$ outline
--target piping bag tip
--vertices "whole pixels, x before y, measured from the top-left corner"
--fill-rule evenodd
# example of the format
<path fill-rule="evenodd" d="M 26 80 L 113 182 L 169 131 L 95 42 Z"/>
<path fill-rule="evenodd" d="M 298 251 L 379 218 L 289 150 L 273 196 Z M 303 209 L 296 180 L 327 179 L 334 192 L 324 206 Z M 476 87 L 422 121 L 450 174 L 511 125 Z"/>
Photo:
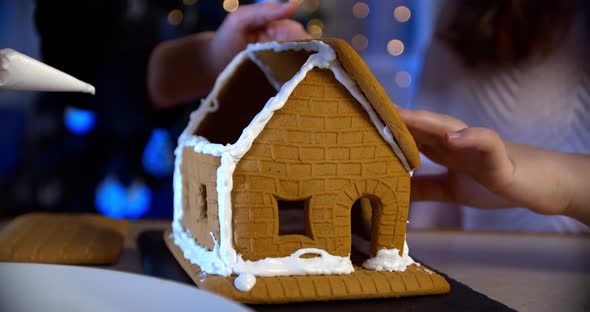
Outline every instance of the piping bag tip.
<path fill-rule="evenodd" d="M 2 49 L 0 52 L 0 89 L 36 91 L 80 92 L 95 94 L 95 87 L 61 71 L 28 56 L 11 49 Z"/>

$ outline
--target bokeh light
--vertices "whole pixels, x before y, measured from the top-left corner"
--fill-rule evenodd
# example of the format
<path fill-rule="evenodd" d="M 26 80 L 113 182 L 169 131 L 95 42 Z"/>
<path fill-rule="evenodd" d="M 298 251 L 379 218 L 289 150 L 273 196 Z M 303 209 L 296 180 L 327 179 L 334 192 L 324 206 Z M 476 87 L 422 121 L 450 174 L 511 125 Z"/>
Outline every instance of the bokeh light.
<path fill-rule="evenodd" d="M 184 18 L 184 15 L 182 11 L 178 9 L 173 9 L 175 10 L 170 11 L 168 15 L 168 23 L 174 26 L 177 26 L 181 24 Z"/>
<path fill-rule="evenodd" d="M 387 45 L 387 50 L 389 53 L 390 54 L 394 56 L 398 56 L 402 54 L 404 51 L 404 46 L 403 42 L 397 39 L 392 39 L 394 40 L 390 40 Z"/>
<path fill-rule="evenodd" d="M 411 12 L 409 8 L 405 6 L 399 6 L 394 9 L 394 17 L 398 22 L 402 23 L 406 22 L 410 19 L 411 15 Z"/>
<path fill-rule="evenodd" d="M 138 219 L 144 215 L 149 209 L 151 204 L 152 198 L 152 193 L 150 189 L 146 185 L 141 182 L 134 182 L 129 188 L 127 192 L 127 208 L 125 212 L 126 217 L 130 219 Z"/>
<path fill-rule="evenodd" d="M 229 12 L 233 12 L 237 10 L 239 6 L 239 1 L 237 0 L 224 0 L 223 3 L 223 7 L 225 11 Z"/>
<path fill-rule="evenodd" d="M 301 6 L 302 8 L 302 9 L 308 13 L 312 13 L 318 10 L 320 6 L 320 4 L 319 0 L 304 0 Z"/>
<path fill-rule="evenodd" d="M 402 88 L 406 88 L 410 86 L 412 81 L 412 78 L 409 72 L 405 71 L 400 71 L 395 74 L 395 81 L 398 86 Z"/>
<path fill-rule="evenodd" d="M 153 176 L 160 177 L 172 176 L 174 163 L 174 145 L 167 131 L 163 129 L 154 129 L 142 154 L 142 164 L 144 169 Z"/>
<path fill-rule="evenodd" d="M 95 197 L 95 204 L 98 211 L 105 216 L 118 219 L 122 219 L 126 217 L 127 196 L 127 192 L 124 186 L 117 180 L 109 176 L 98 185 Z"/>
<path fill-rule="evenodd" d="M 97 210 L 102 214 L 108 217 L 119 219 L 128 218 L 133 219 L 137 219 L 144 215 L 150 208 L 152 200 L 152 191 L 143 183 L 139 181 L 134 181 L 128 189 L 117 179 L 113 177 L 106 177 L 98 186 L 95 195 L 95 205 Z"/>
<path fill-rule="evenodd" d="M 368 4 L 364 2 L 357 2 L 353 5 L 352 10 L 353 16 L 357 18 L 362 19 L 366 18 L 369 14 L 370 10 Z"/>
<path fill-rule="evenodd" d="M 321 20 L 316 18 L 317 19 L 311 19 L 307 24 L 307 30 L 309 33 L 313 38 L 321 38 L 323 31 L 324 24 Z"/>
<path fill-rule="evenodd" d="M 87 110 L 80 109 L 73 107 L 68 107 L 64 114 L 64 122 L 68 130 L 72 133 L 76 135 L 84 135 L 90 132 L 95 126 L 96 120 L 96 116 L 94 112 Z"/>
<path fill-rule="evenodd" d="M 183 0 L 183 4 L 187 6 L 191 6 L 196 4 L 199 1 L 197 0 Z"/>
<path fill-rule="evenodd" d="M 361 34 L 358 34 L 354 36 L 351 41 L 351 44 L 354 49 L 358 51 L 364 51 L 368 46 L 368 39 L 365 35 Z"/>

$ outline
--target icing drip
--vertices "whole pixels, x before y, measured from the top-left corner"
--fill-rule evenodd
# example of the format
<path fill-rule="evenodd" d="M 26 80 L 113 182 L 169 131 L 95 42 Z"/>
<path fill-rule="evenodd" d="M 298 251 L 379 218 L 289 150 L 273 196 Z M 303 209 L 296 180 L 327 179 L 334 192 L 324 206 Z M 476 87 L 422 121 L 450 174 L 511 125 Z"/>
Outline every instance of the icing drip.
<path fill-rule="evenodd" d="M 315 248 L 305 248 L 299 250 L 287 257 L 266 258 L 258 261 L 245 261 L 240 258 L 234 269 L 236 273 L 246 272 L 251 273 L 257 276 L 263 276 L 267 277 L 272 276 L 307 275 L 336 274 L 351 274 L 354 270 L 349 257 L 342 257 L 331 255 L 324 250 Z M 311 258 L 301 258 L 301 255 L 314 254 L 320 256 Z"/>
<path fill-rule="evenodd" d="M 183 256 L 193 264 L 197 264 L 203 272 L 225 276 L 231 275 L 232 271 L 230 267 L 226 266 L 219 256 L 219 246 L 213 237 L 215 246 L 212 252 L 196 244 L 195 239 L 187 233 L 183 231 L 175 231 L 171 234 L 176 245 L 180 247 L 183 252 Z"/>
<path fill-rule="evenodd" d="M 397 248 L 389 249 L 382 249 L 378 251 L 376 257 L 371 258 L 365 261 L 362 266 L 367 269 L 371 270 L 380 271 L 405 271 L 407 267 L 415 263 L 417 264 L 409 255 L 409 249 L 407 244 L 404 240 L 404 249 L 402 254 L 400 257 L 400 252 Z"/>
<path fill-rule="evenodd" d="M 234 281 L 234 285 L 239 291 L 246 292 L 250 291 L 254 286 L 256 282 L 256 280 L 255 276 L 249 273 L 241 273 Z"/>

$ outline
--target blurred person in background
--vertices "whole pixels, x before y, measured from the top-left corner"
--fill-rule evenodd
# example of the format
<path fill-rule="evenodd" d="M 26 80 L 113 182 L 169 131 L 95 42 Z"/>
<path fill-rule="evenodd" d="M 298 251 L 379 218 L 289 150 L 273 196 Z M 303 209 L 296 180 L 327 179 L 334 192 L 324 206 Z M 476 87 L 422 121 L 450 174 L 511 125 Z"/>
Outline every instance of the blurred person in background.
<path fill-rule="evenodd" d="M 413 108 L 449 115 L 462 120 L 471 127 L 482 127 L 492 129 L 503 139 L 552 151 L 567 153 L 590 154 L 590 92 L 589 5 L 585 1 L 517 0 L 484 1 L 474 0 L 460 0 L 441 3 L 432 41 L 426 53 L 420 90 Z M 410 226 L 423 227 L 445 226 L 476 230 L 587 232 L 589 227 L 569 217 L 560 215 L 544 215 L 522 208 L 491 210 L 471 208 L 451 197 L 457 193 L 452 186 L 464 192 L 474 192 L 474 190 L 451 182 L 458 177 L 456 173 L 425 159 L 413 180 L 413 189 L 418 195 L 414 199 L 446 200 L 451 203 L 437 202 L 413 203 L 410 214 Z M 426 196 L 425 188 L 430 188 L 434 185 L 441 186 L 447 197 Z M 417 141 L 426 156 L 437 158 L 428 143 Z M 538 171 L 552 171 L 554 167 L 541 167 Z M 532 192 L 523 196 L 536 196 Z M 545 181 L 549 184 L 559 181 Z"/>

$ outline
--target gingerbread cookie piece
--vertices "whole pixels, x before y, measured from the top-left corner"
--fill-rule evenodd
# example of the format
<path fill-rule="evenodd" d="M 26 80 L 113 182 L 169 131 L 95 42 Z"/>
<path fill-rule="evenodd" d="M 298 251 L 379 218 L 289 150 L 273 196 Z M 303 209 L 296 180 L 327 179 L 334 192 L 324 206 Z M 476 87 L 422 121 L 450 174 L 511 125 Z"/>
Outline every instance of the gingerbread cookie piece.
<path fill-rule="evenodd" d="M 78 214 L 74 215 L 62 214 L 33 213 L 21 216 L 9 223 L 0 233 L 0 261 L 9 262 L 30 262 L 41 263 L 101 265 L 112 264 L 116 262 L 122 250 L 127 232 L 128 222 L 124 220 L 117 220 L 91 214 Z"/>

